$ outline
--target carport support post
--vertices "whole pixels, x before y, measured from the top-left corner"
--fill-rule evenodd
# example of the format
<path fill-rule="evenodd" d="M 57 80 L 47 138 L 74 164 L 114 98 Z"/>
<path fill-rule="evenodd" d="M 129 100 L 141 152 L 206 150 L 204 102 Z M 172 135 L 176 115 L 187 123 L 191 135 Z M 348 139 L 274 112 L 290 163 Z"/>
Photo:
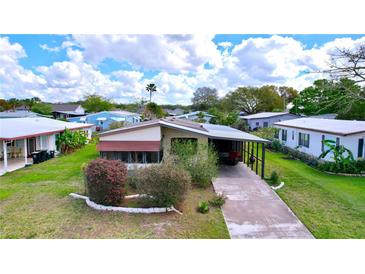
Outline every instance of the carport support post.
<path fill-rule="evenodd" d="M 262 167 L 261 165 L 261 178 L 264 179 L 265 174 L 264 170 L 265 172 L 265 143 L 262 143 L 262 148 L 261 163 Z"/>
<path fill-rule="evenodd" d="M 243 162 L 244 164 L 246 159 L 245 158 L 246 154 L 245 150 L 246 146 L 246 142 L 244 141 L 243 140 L 242 152 L 242 156 Z"/>
<path fill-rule="evenodd" d="M 251 158 L 254 159 L 254 143 L 252 143 L 251 154 Z M 253 172 L 254 167 L 254 163 L 252 160 L 251 165 L 251 169 Z"/>
<path fill-rule="evenodd" d="M 5 140 L 3 140 L 3 149 L 4 161 L 3 166 L 4 164 L 4 172 L 7 172 L 8 165 L 7 156 L 7 145 Z"/>
<path fill-rule="evenodd" d="M 248 142 L 247 153 L 247 163 L 246 163 L 249 168 L 250 161 L 249 158 L 250 160 L 250 142 Z"/>
<path fill-rule="evenodd" d="M 27 140 L 25 137 L 24 142 L 24 150 L 23 148 L 24 152 L 24 162 L 26 166 L 28 164 L 27 159 Z"/>
<path fill-rule="evenodd" d="M 258 158 L 259 148 L 259 144 L 257 141 L 256 146 L 256 174 L 258 174 L 258 165 L 259 163 L 258 164 L 259 160 L 258 162 L 259 156 Z"/>

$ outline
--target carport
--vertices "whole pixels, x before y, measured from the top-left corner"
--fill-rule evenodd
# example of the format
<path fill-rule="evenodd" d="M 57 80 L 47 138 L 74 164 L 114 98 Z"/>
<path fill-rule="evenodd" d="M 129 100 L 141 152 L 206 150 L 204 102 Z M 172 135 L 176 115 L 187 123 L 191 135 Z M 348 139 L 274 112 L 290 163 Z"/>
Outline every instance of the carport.
<path fill-rule="evenodd" d="M 224 159 L 236 157 L 238 161 L 241 161 L 245 164 L 253 171 L 262 178 L 264 178 L 265 172 L 265 145 L 268 141 L 254 135 L 230 127 L 210 124 L 205 124 L 204 126 L 209 132 L 210 137 L 208 138 L 209 143 L 213 144 L 218 153 L 219 158 L 221 163 L 228 162 Z M 231 164 L 236 164 L 236 162 L 227 161 Z"/>

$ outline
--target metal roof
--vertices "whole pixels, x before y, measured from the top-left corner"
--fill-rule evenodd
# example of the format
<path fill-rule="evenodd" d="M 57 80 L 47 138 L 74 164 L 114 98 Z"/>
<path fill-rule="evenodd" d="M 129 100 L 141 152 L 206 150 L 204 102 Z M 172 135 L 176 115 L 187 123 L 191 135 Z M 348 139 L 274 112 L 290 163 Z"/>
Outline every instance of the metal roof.
<path fill-rule="evenodd" d="M 80 106 L 82 105 L 78 104 L 52 104 L 51 107 L 52 107 L 52 111 L 55 112 L 59 112 L 74 111 Z"/>
<path fill-rule="evenodd" d="M 61 132 L 65 130 L 65 128 L 71 129 L 75 129 L 88 128 L 94 126 L 91 124 L 86 124 L 66 122 L 58 120 L 40 117 L 32 118 L 28 117 L 26 118 L 8 118 L 0 119 L 0 140 L 6 140 L 17 139 L 42 135 L 54 133 Z"/>
<path fill-rule="evenodd" d="M 104 132 L 100 134 L 101 137 L 106 135 L 110 135 L 135 130 L 146 127 L 157 126 L 172 128 L 179 130 L 187 131 L 203 135 L 213 139 L 222 139 L 242 141 L 265 142 L 269 142 L 266 140 L 251 134 L 230 127 L 221 125 L 209 124 L 198 123 L 194 122 L 171 118 L 172 119 L 166 118 L 165 119 L 155 120 L 144 122 L 130 126 L 109 131 Z"/>
<path fill-rule="evenodd" d="M 338 120 L 333 119 L 313 118 L 301 118 L 297 119 L 293 119 L 275 123 L 274 125 L 279 126 L 283 126 L 302 129 L 315 131 L 335 134 L 340 135 L 347 135 L 365 132 L 365 121 Z"/>
<path fill-rule="evenodd" d="M 260 112 L 255 114 L 243 116 L 240 118 L 245 119 L 257 119 L 268 118 L 278 116 L 289 114 L 295 116 L 294 114 L 291 114 L 287 112 Z"/>

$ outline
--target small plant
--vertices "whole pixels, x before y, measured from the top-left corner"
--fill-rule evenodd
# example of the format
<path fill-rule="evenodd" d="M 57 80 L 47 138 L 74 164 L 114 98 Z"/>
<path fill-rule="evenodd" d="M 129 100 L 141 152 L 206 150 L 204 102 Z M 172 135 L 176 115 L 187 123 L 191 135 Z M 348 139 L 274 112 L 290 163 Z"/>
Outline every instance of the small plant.
<path fill-rule="evenodd" d="M 205 214 L 209 212 L 209 203 L 207 201 L 203 201 L 201 202 L 200 202 L 197 208 L 197 211 L 201 213 Z"/>
<path fill-rule="evenodd" d="M 223 194 L 216 194 L 214 198 L 210 200 L 209 199 L 209 204 L 212 206 L 216 207 L 220 207 L 224 205 L 226 198 Z"/>
<path fill-rule="evenodd" d="M 120 205 L 122 202 L 126 191 L 125 187 L 127 179 L 127 169 L 124 163 L 120 161 L 116 160 L 108 160 L 100 158 L 92 161 L 87 165 L 84 171 L 85 172 L 86 186 L 87 192 L 91 200 L 98 204 L 116 206 Z"/>
<path fill-rule="evenodd" d="M 279 182 L 279 176 L 277 172 L 277 171 L 274 170 L 274 172 L 273 170 L 270 176 L 270 179 L 269 180 L 272 185 L 277 185 Z"/>

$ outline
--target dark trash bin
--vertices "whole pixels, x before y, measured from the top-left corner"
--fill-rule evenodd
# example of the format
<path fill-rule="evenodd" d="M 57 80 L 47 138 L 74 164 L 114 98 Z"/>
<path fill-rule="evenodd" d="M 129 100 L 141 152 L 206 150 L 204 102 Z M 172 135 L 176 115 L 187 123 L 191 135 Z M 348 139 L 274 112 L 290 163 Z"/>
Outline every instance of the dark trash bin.
<path fill-rule="evenodd" d="M 47 160 L 47 150 L 41 150 L 40 153 L 41 162 L 43 162 Z"/>
<path fill-rule="evenodd" d="M 55 151 L 53 150 L 51 151 L 49 151 L 48 154 L 48 159 L 54 158 L 55 156 Z"/>
<path fill-rule="evenodd" d="M 41 162 L 41 152 L 39 151 L 35 151 L 31 153 L 31 154 L 33 160 L 33 164 L 37 164 Z"/>

